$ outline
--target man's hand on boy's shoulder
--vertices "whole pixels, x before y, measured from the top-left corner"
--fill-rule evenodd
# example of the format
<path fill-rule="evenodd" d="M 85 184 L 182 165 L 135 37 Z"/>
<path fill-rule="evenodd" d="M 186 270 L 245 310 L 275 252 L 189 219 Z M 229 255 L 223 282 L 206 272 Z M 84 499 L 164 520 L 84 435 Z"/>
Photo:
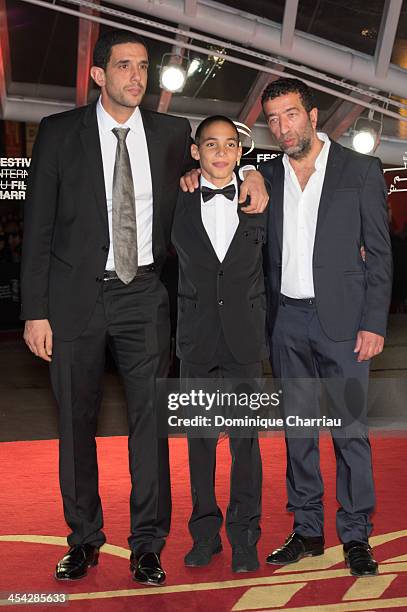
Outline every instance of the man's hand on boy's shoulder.
<path fill-rule="evenodd" d="M 241 209 L 248 214 L 258 214 L 263 212 L 267 206 L 269 198 L 262 175 L 255 169 L 245 173 L 245 178 L 240 187 L 239 203 L 244 203 L 250 196 L 250 204 L 245 207 Z M 180 188 L 185 192 L 194 192 L 199 186 L 199 178 L 201 173 L 200 169 L 192 169 L 185 174 L 180 180 Z"/>
<path fill-rule="evenodd" d="M 252 170 L 244 174 L 244 180 L 240 186 L 239 195 L 239 203 L 242 204 L 250 197 L 250 203 L 247 207 L 242 207 L 242 210 L 248 214 L 257 214 L 261 213 L 266 209 L 269 200 L 269 196 L 266 189 L 264 180 L 260 172 L 256 170 Z"/>
<path fill-rule="evenodd" d="M 188 192 L 193 193 L 199 186 L 199 178 L 201 173 L 201 169 L 194 168 L 183 175 L 180 179 L 180 187 L 184 192 Z"/>

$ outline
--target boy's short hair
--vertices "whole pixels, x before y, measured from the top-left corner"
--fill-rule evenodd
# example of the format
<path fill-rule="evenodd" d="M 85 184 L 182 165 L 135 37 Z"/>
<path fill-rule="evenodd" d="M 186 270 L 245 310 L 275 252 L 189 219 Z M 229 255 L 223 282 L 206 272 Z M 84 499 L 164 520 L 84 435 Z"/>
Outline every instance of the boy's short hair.
<path fill-rule="evenodd" d="M 235 131 L 238 142 L 240 142 L 240 138 L 238 130 L 234 122 L 229 118 L 225 116 L 219 115 L 215 115 L 206 118 L 199 124 L 196 130 L 195 135 L 194 141 L 197 146 L 199 146 L 204 130 L 214 123 L 223 122 L 229 124 Z"/>

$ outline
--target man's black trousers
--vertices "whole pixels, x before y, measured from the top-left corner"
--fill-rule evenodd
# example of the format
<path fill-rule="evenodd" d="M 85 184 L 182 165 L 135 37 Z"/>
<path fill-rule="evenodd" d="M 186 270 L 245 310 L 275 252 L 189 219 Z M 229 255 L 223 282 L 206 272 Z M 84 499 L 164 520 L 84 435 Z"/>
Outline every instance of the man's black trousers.
<path fill-rule="evenodd" d="M 152 272 L 135 278 L 128 286 L 117 279 L 102 282 L 99 296 L 91 317 L 80 336 L 71 341 L 64 341 L 54 337 L 53 355 L 50 369 L 52 385 L 59 409 L 60 445 L 60 483 L 63 500 L 65 519 L 71 530 L 68 540 L 70 547 L 87 543 L 99 546 L 105 542 L 102 508 L 98 487 L 98 468 L 95 438 L 102 393 L 106 346 L 110 347 L 125 389 L 129 430 L 129 465 L 132 485 L 130 501 L 130 547 L 137 555 L 146 552 L 159 552 L 163 546 L 170 527 L 171 503 L 167 439 L 157 437 L 159 416 L 157 408 L 155 382 L 156 378 L 165 377 L 168 372 L 170 333 L 168 295 L 157 274 Z M 108 502 L 114 505 L 115 499 Z"/>

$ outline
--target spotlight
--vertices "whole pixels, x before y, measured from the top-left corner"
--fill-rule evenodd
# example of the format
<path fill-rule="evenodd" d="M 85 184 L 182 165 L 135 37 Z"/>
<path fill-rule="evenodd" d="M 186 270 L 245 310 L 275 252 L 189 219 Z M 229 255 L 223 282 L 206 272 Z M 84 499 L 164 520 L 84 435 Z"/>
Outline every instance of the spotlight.
<path fill-rule="evenodd" d="M 187 70 L 187 75 L 188 79 L 190 77 L 201 68 L 202 62 L 200 59 L 194 58 L 190 63 Z"/>
<path fill-rule="evenodd" d="M 353 137 L 352 142 L 353 147 L 357 152 L 365 154 L 371 153 L 374 150 L 376 142 L 376 135 L 371 131 L 366 130 L 362 130 L 362 131 L 355 133 Z"/>
<path fill-rule="evenodd" d="M 183 64 L 183 60 L 182 56 L 175 54 L 164 54 L 161 64 L 160 73 L 160 86 L 161 88 L 173 93 L 182 91 L 184 87 L 187 77 L 186 71 L 182 64 Z M 167 57 L 168 59 L 167 63 L 164 62 Z"/>
<path fill-rule="evenodd" d="M 171 65 L 171 64 L 162 68 L 160 75 L 160 87 L 164 89 L 173 93 L 182 91 L 186 81 L 186 72 L 181 66 L 177 65 Z"/>
<path fill-rule="evenodd" d="M 382 121 L 374 120 L 373 117 L 373 111 L 370 111 L 368 118 L 361 118 L 357 119 L 353 127 L 352 142 L 353 147 L 358 153 L 367 154 L 374 152 L 379 144 L 382 128 Z"/>

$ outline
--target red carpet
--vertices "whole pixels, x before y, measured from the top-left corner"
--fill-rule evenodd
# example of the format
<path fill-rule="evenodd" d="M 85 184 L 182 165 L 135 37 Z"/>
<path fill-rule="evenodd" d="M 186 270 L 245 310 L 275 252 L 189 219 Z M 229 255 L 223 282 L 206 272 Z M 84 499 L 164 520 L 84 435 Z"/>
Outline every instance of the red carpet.
<path fill-rule="evenodd" d="M 217 556 L 209 568 L 188 569 L 183 566 L 183 556 L 191 544 L 186 524 L 191 510 L 185 439 L 171 439 L 171 454 L 173 497 L 173 518 L 172 531 L 162 557 L 168 576 L 167 585 L 160 589 L 138 587 L 130 578 L 126 553 L 129 518 L 128 513 L 129 479 L 127 471 L 127 440 L 123 438 L 99 438 L 98 443 L 100 466 L 100 487 L 105 516 L 105 529 L 109 544 L 117 546 L 101 555 L 100 564 L 83 580 L 73 583 L 58 583 L 51 577 L 55 563 L 65 550 L 66 527 L 64 523 L 57 476 L 57 441 L 0 443 L 0 598 L 4 601 L 5 593 L 68 593 L 73 595 L 68 605 L 72 612 L 83 610 L 113 611 L 132 610 L 143 612 L 158 609 L 162 612 L 182 610 L 220 612 L 234 610 L 319 610 L 323 612 L 390 610 L 407 610 L 407 502 L 405 458 L 407 454 L 407 438 L 388 437 L 373 439 L 376 487 L 378 500 L 373 538 L 376 557 L 382 564 L 380 577 L 356 580 L 347 574 L 342 561 L 335 532 L 334 458 L 329 436 L 321 438 L 321 460 L 326 488 L 325 499 L 327 553 L 322 557 L 302 561 L 286 571 L 266 567 L 263 562 L 266 554 L 279 544 L 290 531 L 291 518 L 285 509 L 285 450 L 282 435 L 262 440 L 264 474 L 262 536 L 259 547 L 262 568 L 256 573 L 233 575 L 230 566 L 230 548 L 224 535 L 224 552 Z M 221 507 L 226 508 L 228 494 L 229 454 L 227 441 L 222 440 L 218 449 L 218 496 Z M 50 606 L 36 605 L 35 610 L 47 610 Z"/>

